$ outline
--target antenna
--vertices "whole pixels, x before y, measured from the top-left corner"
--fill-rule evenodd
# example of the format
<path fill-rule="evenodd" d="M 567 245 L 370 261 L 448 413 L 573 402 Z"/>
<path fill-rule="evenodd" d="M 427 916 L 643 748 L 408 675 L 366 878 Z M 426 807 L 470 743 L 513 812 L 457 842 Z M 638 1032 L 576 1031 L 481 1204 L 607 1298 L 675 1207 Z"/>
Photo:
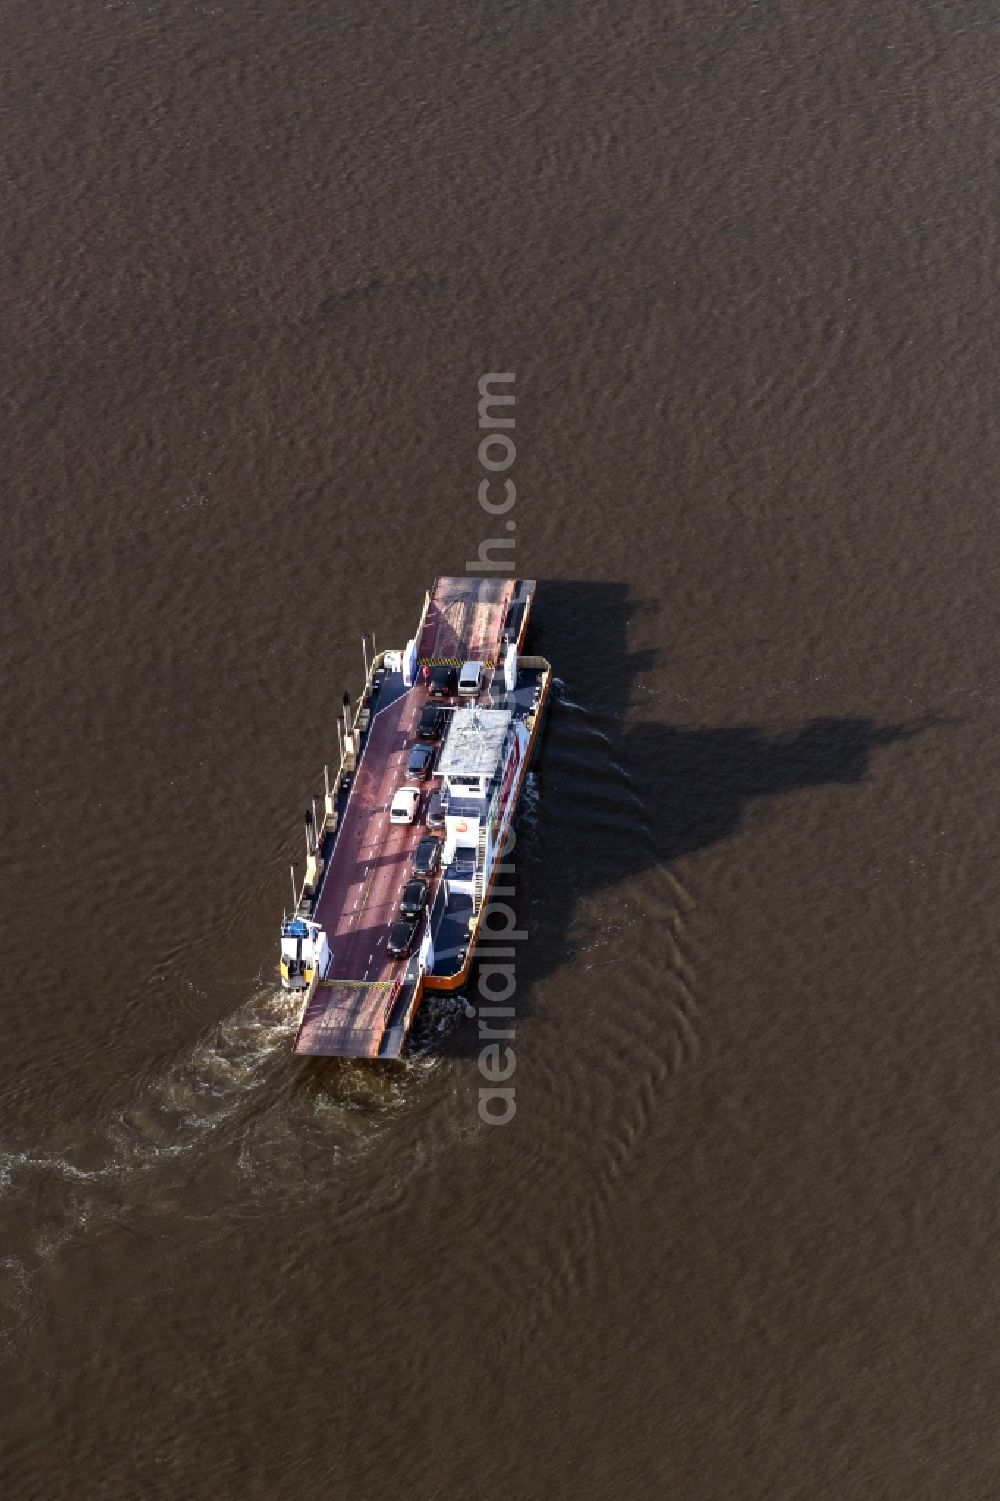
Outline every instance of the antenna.
<path fill-rule="evenodd" d="M 481 744 L 485 745 L 487 741 L 487 735 L 486 728 L 482 722 L 477 712 L 477 705 L 475 700 L 470 700 L 469 707 L 469 728 L 473 730 L 480 740 Z"/>
<path fill-rule="evenodd" d="M 295 867 L 293 863 L 290 867 L 293 900 L 292 909 L 293 917 L 296 911 L 298 902 L 295 875 Z"/>

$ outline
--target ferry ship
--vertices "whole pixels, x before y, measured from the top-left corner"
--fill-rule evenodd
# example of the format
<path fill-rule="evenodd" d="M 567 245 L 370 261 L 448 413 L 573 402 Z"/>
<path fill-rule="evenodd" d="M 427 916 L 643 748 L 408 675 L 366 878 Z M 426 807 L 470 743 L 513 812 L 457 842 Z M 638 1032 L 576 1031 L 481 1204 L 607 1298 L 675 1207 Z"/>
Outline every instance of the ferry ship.
<path fill-rule="evenodd" d="M 538 738 L 552 679 L 550 663 L 523 650 L 536 583 L 531 579 L 439 578 L 425 597 L 419 627 L 404 648 L 372 653 L 363 693 L 355 704 L 344 694 L 339 763 L 333 777 L 327 767 L 322 814 L 314 805 L 305 815 L 307 855 L 304 879 L 293 878 L 294 911 L 281 923 L 281 986 L 305 992 L 294 1052 L 309 1055 L 395 1059 L 402 1054 L 422 997 L 427 990 L 458 990 L 468 978 L 505 843 Z"/>

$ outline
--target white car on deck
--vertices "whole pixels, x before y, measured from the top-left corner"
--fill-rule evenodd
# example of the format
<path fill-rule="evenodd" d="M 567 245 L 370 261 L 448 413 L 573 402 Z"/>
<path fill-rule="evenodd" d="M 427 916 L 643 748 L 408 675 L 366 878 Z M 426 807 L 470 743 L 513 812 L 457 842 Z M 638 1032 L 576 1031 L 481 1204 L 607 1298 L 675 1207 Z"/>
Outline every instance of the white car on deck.
<path fill-rule="evenodd" d="M 420 800 L 420 793 L 417 788 L 404 786 L 399 788 L 394 795 L 390 807 L 389 814 L 390 822 L 394 824 L 412 824 L 415 820 Z"/>

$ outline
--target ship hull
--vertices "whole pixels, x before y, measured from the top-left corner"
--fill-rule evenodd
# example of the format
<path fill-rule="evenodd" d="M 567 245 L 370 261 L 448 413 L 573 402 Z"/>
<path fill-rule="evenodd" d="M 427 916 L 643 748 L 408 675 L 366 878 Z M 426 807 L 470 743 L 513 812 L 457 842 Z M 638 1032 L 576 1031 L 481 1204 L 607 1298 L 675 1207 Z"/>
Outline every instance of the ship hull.
<path fill-rule="evenodd" d="M 536 749 L 551 686 L 551 666 L 541 658 L 520 656 L 534 593 L 533 580 L 442 579 L 427 596 L 418 631 L 405 651 L 381 653 L 372 663 L 364 691 L 345 736 L 345 751 L 325 801 L 326 817 L 317 833 L 295 915 L 295 932 L 303 922 L 324 959 L 311 972 L 294 1049 L 312 1056 L 387 1058 L 400 1057 L 425 992 L 459 990 L 468 980 L 511 826 Z M 447 732 L 427 782 L 407 783 L 407 758 L 419 739 L 420 714 L 429 701 L 426 677 L 432 665 L 483 662 L 483 684 L 476 704 L 450 702 Z M 427 803 L 433 789 L 444 794 L 447 830 L 438 850 L 443 868 L 430 873 L 431 897 L 408 954 L 389 953 L 387 935 L 420 844 L 428 836 Z M 388 812 L 398 786 L 418 785 L 419 813 L 412 825 L 392 822 Z M 462 746 L 477 758 L 476 766 L 461 767 Z M 471 769 L 482 773 L 478 778 L 441 774 Z"/>

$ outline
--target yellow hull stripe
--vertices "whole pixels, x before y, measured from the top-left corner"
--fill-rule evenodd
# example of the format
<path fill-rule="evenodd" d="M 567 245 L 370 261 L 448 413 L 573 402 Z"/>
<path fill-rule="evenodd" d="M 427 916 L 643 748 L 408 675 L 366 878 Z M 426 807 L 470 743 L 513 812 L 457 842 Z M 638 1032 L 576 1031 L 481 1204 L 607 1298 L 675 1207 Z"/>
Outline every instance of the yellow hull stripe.
<path fill-rule="evenodd" d="M 333 988 L 337 987 L 350 990 L 356 990 L 362 988 L 378 988 L 387 989 L 391 987 L 394 982 L 390 980 L 371 981 L 365 980 L 331 979 L 324 979 L 319 982 L 320 987 Z"/>
<path fill-rule="evenodd" d="M 497 660 L 492 658 L 477 659 L 446 657 L 423 657 L 418 659 L 418 666 L 439 666 L 462 667 L 467 660 L 482 660 L 484 666 L 491 669 L 496 668 Z"/>

